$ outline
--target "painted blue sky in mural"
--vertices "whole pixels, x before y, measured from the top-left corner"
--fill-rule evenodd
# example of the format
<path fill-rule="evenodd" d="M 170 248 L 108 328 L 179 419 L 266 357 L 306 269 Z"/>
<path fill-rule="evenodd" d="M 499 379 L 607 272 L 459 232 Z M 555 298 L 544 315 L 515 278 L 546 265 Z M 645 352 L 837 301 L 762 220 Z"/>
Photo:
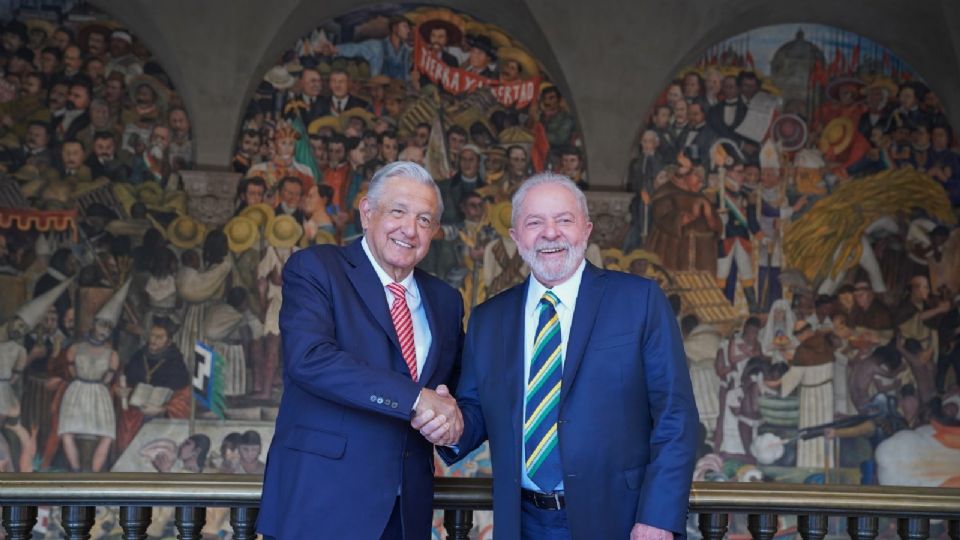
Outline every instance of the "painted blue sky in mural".
<path fill-rule="evenodd" d="M 755 67 L 764 75 L 769 75 L 773 56 L 780 47 L 794 38 L 798 30 L 802 30 L 805 39 L 820 48 L 828 64 L 834 60 L 837 49 L 848 63 L 859 45 L 860 65 L 869 65 L 873 63 L 888 74 L 892 69 L 899 73 L 909 73 L 914 80 L 918 78 L 912 68 L 881 44 L 855 33 L 829 26 L 807 23 L 791 23 L 757 28 L 728 39 L 708 49 L 704 56 L 708 61 L 712 56 L 731 48 L 739 54 L 745 54 L 748 49 L 753 58 Z M 888 60 L 884 66 L 884 52 Z"/>

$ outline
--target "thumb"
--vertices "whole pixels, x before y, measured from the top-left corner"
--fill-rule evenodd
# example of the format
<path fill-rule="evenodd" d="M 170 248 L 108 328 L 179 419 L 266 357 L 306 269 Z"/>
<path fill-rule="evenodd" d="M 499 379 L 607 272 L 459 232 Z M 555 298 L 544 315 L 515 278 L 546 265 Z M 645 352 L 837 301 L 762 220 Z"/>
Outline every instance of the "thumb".
<path fill-rule="evenodd" d="M 443 384 L 440 384 L 436 389 L 437 394 L 446 397 L 451 395 L 447 386 Z"/>

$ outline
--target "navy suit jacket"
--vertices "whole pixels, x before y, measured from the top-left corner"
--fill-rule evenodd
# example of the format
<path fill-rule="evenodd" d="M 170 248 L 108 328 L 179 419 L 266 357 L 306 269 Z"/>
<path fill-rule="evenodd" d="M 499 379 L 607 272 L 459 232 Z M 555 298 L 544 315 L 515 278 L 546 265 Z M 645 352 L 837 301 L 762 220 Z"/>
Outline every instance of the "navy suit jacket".
<path fill-rule="evenodd" d="M 283 540 L 304 538 L 379 539 L 400 492 L 405 538 L 429 538 L 431 528 L 434 466 L 432 445 L 409 426 L 413 405 L 422 387 L 449 383 L 458 372 L 462 337 L 462 301 L 458 292 L 436 278 L 415 270 L 433 340 L 418 383 L 413 382 L 404 363 L 383 288 L 359 241 L 343 248 L 321 244 L 293 254 L 283 269 L 283 301 L 280 318 L 283 358 L 284 391 L 266 467 L 257 531 Z"/>
<path fill-rule="evenodd" d="M 668 301 L 654 281 L 632 275 L 599 269 L 587 263 L 583 274 L 564 361 L 558 430 L 568 520 L 573 538 L 626 538 L 637 521 L 683 535 L 695 457 L 698 417 L 680 334 Z M 456 393 L 466 425 L 456 454 L 446 447 L 439 452 L 447 462 L 455 461 L 489 440 L 494 476 L 494 513 L 497 540 L 520 539 L 521 442 L 524 387 L 523 311 L 528 282 L 501 293 L 474 309 L 465 342 L 462 373 Z"/>

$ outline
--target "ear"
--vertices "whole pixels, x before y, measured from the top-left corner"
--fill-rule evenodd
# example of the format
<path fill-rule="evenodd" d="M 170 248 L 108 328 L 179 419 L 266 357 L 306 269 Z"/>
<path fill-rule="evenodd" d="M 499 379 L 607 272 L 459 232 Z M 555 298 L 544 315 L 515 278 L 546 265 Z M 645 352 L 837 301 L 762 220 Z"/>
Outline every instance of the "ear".
<path fill-rule="evenodd" d="M 359 206 L 361 221 L 362 228 L 364 231 L 368 229 L 369 225 L 370 217 L 372 210 L 372 205 L 368 198 L 369 197 L 363 197 L 360 202 Z"/>

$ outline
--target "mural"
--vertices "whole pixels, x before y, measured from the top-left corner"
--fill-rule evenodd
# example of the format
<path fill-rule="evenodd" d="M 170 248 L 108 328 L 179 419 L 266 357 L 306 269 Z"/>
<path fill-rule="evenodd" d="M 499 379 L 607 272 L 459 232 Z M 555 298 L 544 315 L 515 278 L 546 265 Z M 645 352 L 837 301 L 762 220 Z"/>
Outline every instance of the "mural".
<path fill-rule="evenodd" d="M 637 154 L 628 167 L 628 189 L 632 192 L 631 223 L 621 249 L 605 250 L 605 260 L 621 269 L 654 277 L 672 294 L 684 337 L 704 435 L 695 480 L 889 484 L 955 487 L 960 479 L 960 282 L 960 161 L 954 134 L 937 97 L 918 74 L 882 46 L 854 34 L 818 25 L 782 25 L 755 29 L 709 48 L 693 65 L 682 68 L 652 106 L 638 134 Z"/>
<path fill-rule="evenodd" d="M 374 170 L 401 157 L 425 164 L 441 184 L 446 210 L 441 231 L 424 266 L 460 289 L 471 306 L 527 275 L 508 236 L 510 195 L 533 171 L 562 170 L 587 187 L 580 131 L 568 105 L 539 60 L 499 28 L 456 11 L 409 4 L 370 7 L 324 23 L 295 42 L 264 75 L 242 121 L 230 173 L 194 172 L 189 118 L 173 85 L 146 47 L 117 21 L 84 5 L 64 2 L 39 10 L 15 9 L 2 28 L 0 99 L 0 275 L 3 330 L 0 343 L 0 471 L 261 472 L 281 394 L 279 317 L 282 266 L 293 251 L 318 243 L 348 243 L 360 235 L 357 205 Z M 444 475 L 490 475 L 489 457 L 483 451 Z M 97 537 L 118 534 L 116 509 L 99 509 Z M 43 514 L 36 537 L 59 536 L 57 509 Z M 225 512 L 208 515 L 207 534 L 230 537 Z M 151 536 L 172 537 L 171 523 L 161 516 L 150 529 Z M 490 514 L 477 517 L 482 539 L 492 535 Z"/>
<path fill-rule="evenodd" d="M 114 20 L 83 5 L 64 4 L 53 11 L 16 10 L 0 31 L 0 289 L 0 471 L 98 471 L 261 472 L 282 391 L 278 324 L 282 266 L 293 251 L 319 243 L 346 244 L 360 235 L 356 205 L 378 166 L 401 158 L 421 162 L 438 178 L 445 204 L 442 230 L 422 266 L 459 289 L 469 307 L 522 280 L 529 274 L 508 235 L 511 193 L 532 171 L 560 170 L 588 189 L 582 137 L 569 105 L 539 61 L 498 27 L 448 9 L 402 3 L 366 8 L 326 22 L 295 42 L 263 76 L 244 116 L 229 174 L 193 170 L 190 120 L 171 82 L 143 44 Z M 670 296 L 683 332 L 703 426 L 697 480 L 957 485 L 960 466 L 960 164 L 952 130 L 934 92 L 906 65 L 878 44 L 852 34 L 814 24 L 759 28 L 710 48 L 694 65 L 681 69 L 645 117 L 624 193 L 588 192 L 596 229 L 587 255 L 594 264 L 656 278 Z M 489 455 L 481 451 L 442 475 L 491 475 Z M 116 509 L 99 509 L 98 537 L 117 535 Z M 57 509 L 44 512 L 36 537 L 59 536 Z M 223 511 L 208 516 L 208 534 L 230 537 Z M 493 537 L 490 514 L 478 517 L 480 539 Z M 150 535 L 172 537 L 169 520 L 157 519 Z"/>

